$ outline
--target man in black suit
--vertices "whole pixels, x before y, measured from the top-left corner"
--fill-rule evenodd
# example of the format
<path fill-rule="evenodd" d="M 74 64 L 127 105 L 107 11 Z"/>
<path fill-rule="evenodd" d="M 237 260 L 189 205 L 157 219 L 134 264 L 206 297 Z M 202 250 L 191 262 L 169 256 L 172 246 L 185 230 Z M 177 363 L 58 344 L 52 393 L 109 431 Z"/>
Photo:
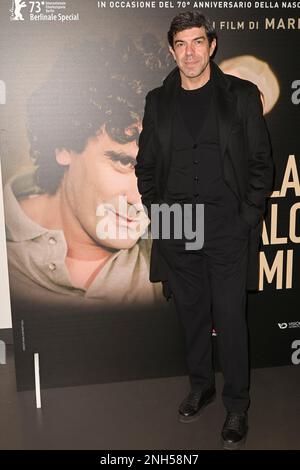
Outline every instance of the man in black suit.
<path fill-rule="evenodd" d="M 173 18 L 168 35 L 170 51 L 177 65 L 161 86 L 147 94 L 142 133 L 140 137 L 136 169 L 139 190 L 150 217 L 154 204 L 191 204 L 195 218 L 197 204 L 204 204 L 204 244 L 202 249 L 187 249 L 185 237 L 180 240 L 174 235 L 169 239 L 160 238 L 153 241 L 150 278 L 153 282 L 161 280 L 169 286 L 185 333 L 188 367 L 192 390 L 179 407 L 179 421 L 186 422 L 195 420 L 205 406 L 215 398 L 215 389 L 211 337 L 212 326 L 216 329 L 219 354 L 224 378 L 223 400 L 227 413 L 221 437 L 224 448 L 237 449 L 245 442 L 248 428 L 247 411 L 249 404 L 249 375 L 246 312 L 246 288 L 256 289 L 258 279 L 258 253 L 261 225 L 267 194 L 271 190 L 273 169 L 268 135 L 263 117 L 259 91 L 255 85 L 235 77 L 223 74 L 212 59 L 217 45 L 216 33 L 209 20 L 198 12 L 184 12 Z"/>

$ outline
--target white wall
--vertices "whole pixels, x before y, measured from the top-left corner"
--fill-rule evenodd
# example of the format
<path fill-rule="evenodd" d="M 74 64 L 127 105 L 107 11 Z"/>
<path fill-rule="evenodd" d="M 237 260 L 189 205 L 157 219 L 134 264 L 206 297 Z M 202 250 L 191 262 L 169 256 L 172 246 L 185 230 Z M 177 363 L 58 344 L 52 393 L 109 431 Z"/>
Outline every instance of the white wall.
<path fill-rule="evenodd" d="M 3 200 L 2 183 L 0 186 L 0 329 L 12 327 L 11 320 L 11 311 L 10 306 L 9 287 L 8 275 L 7 258 L 6 249 L 4 217 Z M 0 166 L 0 182 L 2 182 L 1 165 Z"/>

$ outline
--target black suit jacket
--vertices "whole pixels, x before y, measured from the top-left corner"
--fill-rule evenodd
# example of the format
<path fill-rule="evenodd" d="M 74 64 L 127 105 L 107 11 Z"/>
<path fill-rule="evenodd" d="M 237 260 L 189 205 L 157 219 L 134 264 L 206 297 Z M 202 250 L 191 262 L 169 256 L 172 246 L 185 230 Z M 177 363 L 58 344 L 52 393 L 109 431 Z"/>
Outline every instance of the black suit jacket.
<path fill-rule="evenodd" d="M 249 238 L 249 259 L 247 287 L 254 290 L 258 288 L 258 255 L 263 215 L 265 211 L 266 196 L 272 191 L 273 179 L 273 167 L 269 137 L 263 116 L 259 90 L 255 85 L 247 81 L 223 73 L 215 63 L 211 60 L 211 77 L 218 119 L 221 155 L 223 160 L 223 172 L 225 181 L 236 195 L 240 203 L 240 214 L 251 227 Z M 139 150 L 135 169 L 142 201 L 151 217 L 151 204 L 163 202 L 164 195 L 171 161 L 171 143 L 173 117 L 175 112 L 181 83 L 179 71 L 177 66 L 165 80 L 162 86 L 149 92 L 147 96 L 142 130 L 139 142 Z M 163 264 L 163 260 L 159 255 L 156 240 L 153 239 L 150 272 L 150 280 L 154 282 L 167 280 L 166 271 Z"/>

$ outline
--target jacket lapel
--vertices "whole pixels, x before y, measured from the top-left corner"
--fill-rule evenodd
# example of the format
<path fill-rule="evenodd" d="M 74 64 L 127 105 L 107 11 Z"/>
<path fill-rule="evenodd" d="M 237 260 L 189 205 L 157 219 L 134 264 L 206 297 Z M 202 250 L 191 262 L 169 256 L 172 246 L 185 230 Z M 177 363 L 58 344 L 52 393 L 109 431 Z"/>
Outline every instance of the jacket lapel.
<path fill-rule="evenodd" d="M 178 68 L 175 68 L 167 77 L 164 82 L 163 92 L 161 93 L 161 97 L 158 120 L 159 137 L 163 159 L 164 175 L 168 174 L 169 167 L 171 160 L 171 149 L 172 151 L 171 143 L 173 121 L 178 101 L 178 96 L 180 88 L 180 77 Z"/>
<path fill-rule="evenodd" d="M 214 97 L 218 120 L 221 156 L 223 157 L 226 149 L 228 140 L 230 133 L 231 128 L 236 114 L 236 101 L 235 97 L 228 89 L 228 82 L 225 75 L 221 72 L 218 66 L 211 61 L 211 75 L 214 85 Z"/>

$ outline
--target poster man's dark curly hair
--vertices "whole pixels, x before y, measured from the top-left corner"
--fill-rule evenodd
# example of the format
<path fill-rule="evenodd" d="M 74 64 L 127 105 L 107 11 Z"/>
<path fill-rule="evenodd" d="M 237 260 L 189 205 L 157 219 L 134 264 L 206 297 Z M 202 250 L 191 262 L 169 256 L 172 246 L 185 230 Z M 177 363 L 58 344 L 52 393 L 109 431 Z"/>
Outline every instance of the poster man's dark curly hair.
<path fill-rule="evenodd" d="M 151 35 L 145 35 L 138 46 L 129 39 L 123 37 L 114 44 L 104 41 L 100 43 L 85 42 L 78 46 L 66 49 L 56 62 L 48 78 L 28 101 L 28 126 L 32 157 L 37 167 L 37 184 L 47 193 L 54 194 L 57 190 L 66 168 L 57 163 L 55 157 L 56 149 L 66 149 L 81 153 L 90 137 L 95 136 L 103 125 L 111 138 L 120 143 L 138 140 L 139 134 L 135 124 L 143 119 L 144 99 L 149 89 L 159 85 L 162 78 L 171 68 L 171 60 L 166 49 L 161 47 L 158 41 Z M 131 133 L 126 132 L 127 128 L 133 128 Z"/>

